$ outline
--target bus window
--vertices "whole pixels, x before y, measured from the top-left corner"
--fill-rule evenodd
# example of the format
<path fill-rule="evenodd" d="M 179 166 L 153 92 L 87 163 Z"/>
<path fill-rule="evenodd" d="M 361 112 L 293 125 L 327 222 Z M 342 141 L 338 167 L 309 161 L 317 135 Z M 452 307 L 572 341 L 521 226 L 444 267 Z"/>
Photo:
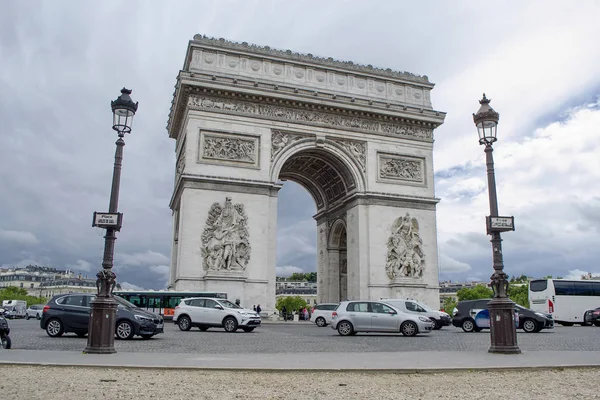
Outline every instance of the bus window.
<path fill-rule="evenodd" d="M 157 296 L 148 296 L 147 300 L 148 304 L 148 309 L 160 309 L 161 307 L 161 298 Z"/>
<path fill-rule="evenodd" d="M 530 283 L 530 290 L 533 292 L 538 292 L 543 291 L 547 289 L 547 280 L 532 280 Z"/>

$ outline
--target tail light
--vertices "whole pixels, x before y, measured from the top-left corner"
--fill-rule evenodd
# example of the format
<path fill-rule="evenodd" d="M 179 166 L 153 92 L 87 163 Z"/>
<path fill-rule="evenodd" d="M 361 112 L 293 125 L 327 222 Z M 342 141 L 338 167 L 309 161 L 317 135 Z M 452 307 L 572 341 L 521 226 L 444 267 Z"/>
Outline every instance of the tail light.
<path fill-rule="evenodd" d="M 335 311 L 333 311 L 332 314 L 332 318 L 334 318 L 338 316 L 337 312 Z"/>
<path fill-rule="evenodd" d="M 44 313 L 50 309 L 50 306 L 49 305 L 45 305 L 43 309 L 43 313 Z"/>
<path fill-rule="evenodd" d="M 552 301 L 550 300 L 548 300 L 549 306 L 549 313 L 553 313 L 554 311 L 554 305 Z"/>
<path fill-rule="evenodd" d="M 593 311 L 592 314 L 595 315 L 600 315 L 600 310 L 595 310 L 597 311 Z"/>

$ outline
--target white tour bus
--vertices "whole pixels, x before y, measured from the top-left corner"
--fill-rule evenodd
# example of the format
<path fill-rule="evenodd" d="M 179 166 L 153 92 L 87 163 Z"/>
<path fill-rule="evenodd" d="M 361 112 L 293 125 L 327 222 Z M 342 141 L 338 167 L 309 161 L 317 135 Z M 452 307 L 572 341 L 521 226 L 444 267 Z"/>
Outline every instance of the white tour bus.
<path fill-rule="evenodd" d="M 575 323 L 585 325 L 585 320 L 584 316 L 586 311 L 600 307 L 600 281 L 582 280 L 544 279 L 534 280 L 529 282 L 529 296 L 530 308 L 535 311 L 552 314 L 556 323 L 567 326 L 571 326 Z"/>

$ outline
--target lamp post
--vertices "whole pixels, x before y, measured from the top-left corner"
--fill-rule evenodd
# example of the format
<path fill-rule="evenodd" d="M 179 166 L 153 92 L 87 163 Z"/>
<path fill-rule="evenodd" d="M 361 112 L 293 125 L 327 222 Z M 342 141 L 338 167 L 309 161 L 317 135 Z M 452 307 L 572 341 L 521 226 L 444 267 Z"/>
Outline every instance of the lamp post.
<path fill-rule="evenodd" d="M 98 292 L 97 296 L 91 303 L 91 312 L 89 321 L 87 346 L 84 351 L 85 353 L 100 354 L 116 353 L 114 346 L 116 304 L 112 292 L 116 284 L 116 275 L 112 270 L 116 232 L 120 230 L 122 221 L 122 214 L 117 212 L 123 151 L 125 143 L 123 139 L 125 133 L 130 133 L 133 116 L 137 110 L 138 104 L 133 102 L 130 97 L 131 90 L 123 88 L 120 95 L 116 100 L 111 102 L 111 106 L 113 114 L 113 128 L 117 133 L 116 149 L 111 191 L 108 213 L 102 213 L 94 212 L 94 220 L 92 226 L 98 226 L 106 229 L 104 252 L 102 266 L 102 270 L 98 272 L 96 284 Z"/>
<path fill-rule="evenodd" d="M 490 278 L 494 296 L 488 305 L 490 316 L 491 345 L 489 349 L 490 353 L 521 353 L 517 343 L 514 308 L 514 304 L 508 296 L 508 276 L 504 270 L 500 232 L 514 230 L 514 217 L 499 217 L 494 168 L 492 144 L 497 140 L 497 126 L 499 119 L 499 114 L 489 106 L 490 101 L 483 93 L 483 97 L 479 102 L 481 106 L 477 113 L 472 116 L 478 131 L 480 145 L 485 145 L 490 211 L 490 216 L 486 217 L 487 232 L 491 237 L 493 256 L 493 265 L 494 271 Z"/>

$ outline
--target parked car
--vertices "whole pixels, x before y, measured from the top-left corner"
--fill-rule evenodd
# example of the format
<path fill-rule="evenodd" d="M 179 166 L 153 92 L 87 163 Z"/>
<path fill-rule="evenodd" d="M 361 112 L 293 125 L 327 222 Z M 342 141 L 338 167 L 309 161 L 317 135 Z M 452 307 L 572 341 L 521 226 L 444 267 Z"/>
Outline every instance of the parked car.
<path fill-rule="evenodd" d="M 339 303 L 322 303 L 314 305 L 312 312 L 312 318 L 315 322 L 318 327 L 322 327 L 326 326 L 331 323 L 331 315 L 333 311 L 337 307 Z"/>
<path fill-rule="evenodd" d="M 590 310 L 586 311 L 585 316 L 585 322 L 588 323 L 593 324 L 598 327 L 600 327 L 600 307 L 597 308 L 592 310 Z"/>
<path fill-rule="evenodd" d="M 430 318 L 417 315 L 413 313 L 406 313 L 392 306 L 382 302 L 372 301 L 343 301 L 332 313 L 331 324 L 331 328 L 338 331 L 339 335 L 346 336 L 354 335 L 358 332 L 399 332 L 406 336 L 414 336 L 420 333 L 428 333 L 432 330 L 434 325 Z"/>
<path fill-rule="evenodd" d="M 39 320 L 40 320 L 43 312 L 43 309 L 45 305 L 41 304 L 37 304 L 39 305 L 31 305 L 26 311 L 25 317 L 28 321 L 31 318 L 35 318 Z"/>
<path fill-rule="evenodd" d="M 68 293 L 54 296 L 43 309 L 42 317 L 40 321 L 40 326 L 51 337 L 58 337 L 66 333 L 72 332 L 81 337 L 85 336 L 88 332 L 91 304 L 96 295 L 85 293 Z M 113 296 L 118 305 L 116 315 L 116 338 L 121 339 L 130 339 L 134 336 L 140 336 L 144 339 L 148 339 L 159 333 L 163 333 L 164 327 L 164 322 L 161 316 L 139 308 L 131 303 L 117 296 Z"/>
<path fill-rule="evenodd" d="M 460 327 L 466 332 L 477 332 L 490 327 L 490 321 L 488 304 L 492 299 L 480 299 L 478 300 L 469 300 L 461 301 L 456 305 L 457 311 L 452 320 L 452 324 L 456 327 Z M 545 314 L 528 309 L 515 303 L 515 324 L 518 329 L 522 329 L 528 333 L 535 333 L 545 329 L 554 329 L 554 321 L 551 314 Z"/>
<path fill-rule="evenodd" d="M 236 332 L 239 327 L 246 332 L 252 332 L 255 328 L 261 324 L 261 317 L 254 311 L 250 309 L 245 309 L 227 300 L 212 298 L 190 298 L 183 299 L 175 309 L 173 320 L 180 330 L 185 331 L 189 331 L 193 326 L 198 327 L 201 331 L 205 331 L 212 327 L 220 327 L 224 328 L 226 332 Z"/>
<path fill-rule="evenodd" d="M 452 320 L 449 314 L 442 311 L 435 310 L 422 303 L 412 299 L 382 299 L 381 301 L 391 305 L 405 312 L 418 314 L 422 316 L 428 316 L 434 323 L 434 330 L 438 330 L 445 326 L 449 326 Z"/>

